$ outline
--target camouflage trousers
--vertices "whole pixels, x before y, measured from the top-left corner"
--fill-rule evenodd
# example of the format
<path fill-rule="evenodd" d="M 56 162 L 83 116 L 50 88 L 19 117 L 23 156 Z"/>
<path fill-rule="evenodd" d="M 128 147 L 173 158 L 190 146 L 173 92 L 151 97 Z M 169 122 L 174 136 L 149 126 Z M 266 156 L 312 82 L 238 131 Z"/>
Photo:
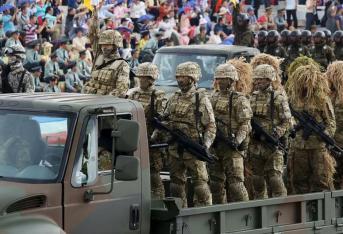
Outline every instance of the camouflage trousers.
<path fill-rule="evenodd" d="M 281 151 L 268 147 L 264 145 L 259 142 L 255 142 L 249 146 L 249 152 L 250 160 L 252 168 L 254 193 L 254 199 L 262 199 L 270 197 L 278 197 L 287 195 L 287 191 L 282 177 L 284 161 L 283 154 Z"/>
<path fill-rule="evenodd" d="M 209 164 L 210 183 L 211 193 L 212 191 L 213 204 L 223 204 L 228 202 L 245 201 L 249 200 L 248 194 L 246 189 L 244 185 L 244 160 L 242 155 L 238 152 L 233 150 L 229 147 L 222 143 L 218 143 L 215 147 L 215 153 L 218 158 L 214 164 L 210 165 Z"/>
<path fill-rule="evenodd" d="M 151 149 L 149 153 L 150 157 L 150 169 L 151 189 L 151 193 L 152 199 L 163 199 L 165 195 L 164 185 L 163 184 L 160 175 L 160 173 L 163 167 L 162 152 L 158 149 Z"/>
<path fill-rule="evenodd" d="M 196 159 L 186 151 L 180 154 L 174 145 L 169 148 L 170 160 L 170 171 L 171 181 L 170 188 L 171 196 L 178 197 L 182 199 L 183 207 L 187 207 L 187 198 L 185 186 L 186 184 L 186 173 L 188 172 L 191 176 L 192 180 L 192 184 L 194 192 L 193 200 L 194 206 L 204 206 L 212 204 L 212 196 L 208 184 L 208 175 L 206 166 L 205 162 L 200 161 Z"/>
<path fill-rule="evenodd" d="M 334 167 L 335 163 L 334 159 L 328 154 L 326 148 L 314 149 L 301 149 L 293 148 L 290 159 L 288 162 L 289 173 L 288 178 L 291 182 L 295 194 L 302 194 L 312 192 L 318 192 L 326 190 L 334 190 L 333 181 Z"/>

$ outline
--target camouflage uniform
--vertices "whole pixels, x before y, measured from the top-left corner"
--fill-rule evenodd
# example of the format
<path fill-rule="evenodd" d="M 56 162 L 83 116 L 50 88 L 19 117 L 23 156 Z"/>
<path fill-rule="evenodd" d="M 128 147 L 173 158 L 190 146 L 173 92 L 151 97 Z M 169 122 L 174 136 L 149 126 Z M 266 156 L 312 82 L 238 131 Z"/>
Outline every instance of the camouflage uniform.
<path fill-rule="evenodd" d="M 112 169 L 111 160 L 112 156 L 111 152 L 101 147 L 99 147 L 98 152 L 98 170 L 101 171 L 111 170 Z"/>
<path fill-rule="evenodd" d="M 169 120 L 168 125 L 173 129 L 177 129 L 182 131 L 192 140 L 198 142 L 201 138 L 206 148 L 210 147 L 215 137 L 216 129 L 215 121 L 211 104 L 209 99 L 204 91 L 196 90 L 195 86 L 193 83 L 189 90 L 185 92 L 177 91 L 168 101 L 164 115 Z M 186 181 L 186 170 L 191 174 L 194 191 L 194 206 L 208 205 L 212 205 L 211 193 L 208 184 L 208 175 L 205 162 L 198 160 L 188 152 L 179 147 L 177 142 L 169 146 L 169 151 L 171 163 L 170 167 L 171 179 L 171 186 L 170 188 L 172 196 L 179 197 L 183 200 L 183 207 L 187 207 L 185 187 Z M 190 62 L 186 62 L 177 66 L 176 72 L 176 76 L 183 76 L 193 80 L 194 83 L 198 81 L 201 75 L 200 67 L 196 63 Z M 196 96 L 199 95 L 199 120 L 196 116 Z"/>
<path fill-rule="evenodd" d="M 302 194 L 312 192 L 319 192 L 325 190 L 329 190 L 333 189 L 332 178 L 329 178 L 328 173 L 327 161 L 329 156 L 325 145 L 316 135 L 312 134 L 307 140 L 303 139 L 303 134 L 301 129 L 297 134 L 292 145 L 291 163 L 293 182 L 293 186 L 295 194 Z M 335 131 L 336 125 L 333 106 L 329 98 L 327 100 L 322 110 L 307 110 L 306 106 L 299 108 L 293 107 L 297 111 L 306 111 L 320 123 L 324 123 L 326 131 L 329 135 L 333 136 Z"/>
<path fill-rule="evenodd" d="M 214 204 L 222 204 L 228 201 L 245 201 L 249 200 L 247 191 L 244 185 L 244 158 L 243 160 L 244 151 L 247 147 L 246 141 L 250 131 L 250 121 L 252 114 L 249 101 L 244 94 L 235 91 L 231 84 L 232 89 L 224 91 L 218 91 L 213 94 L 211 98 L 211 101 L 216 119 L 221 121 L 216 122 L 218 129 L 221 129 L 225 137 L 232 136 L 236 144 L 243 146 L 238 149 L 233 149 L 224 142 L 216 139 L 213 148 L 218 159 L 214 164 L 209 166 L 210 179 L 210 185 Z M 214 76 L 215 79 L 231 79 L 233 82 L 238 80 L 238 75 L 236 70 L 231 64 L 224 64 L 217 67 Z M 228 199 L 226 197 L 226 191 L 227 189 Z"/>
<path fill-rule="evenodd" d="M 5 50 L 5 54 L 7 54 L 12 57 L 15 58 L 15 61 L 9 61 L 10 71 L 8 75 L 8 81 L 9 85 L 14 93 L 34 93 L 35 90 L 34 85 L 34 79 L 31 73 L 29 72 L 24 68 L 22 63 L 25 59 L 25 50 L 22 46 L 16 45 L 11 46 L 6 49 Z"/>
<path fill-rule="evenodd" d="M 318 63 L 325 68 L 333 61 L 335 60 L 335 56 L 332 48 L 325 43 L 326 39 L 324 32 L 320 31 L 314 34 L 314 45 L 311 50 L 311 54 L 313 59 Z"/>
<path fill-rule="evenodd" d="M 283 152 L 276 148 L 271 147 L 259 139 L 253 137 L 249 148 L 250 158 L 252 166 L 254 190 L 255 190 L 255 198 L 258 199 L 266 198 L 267 196 L 271 197 L 286 196 L 287 192 L 282 178 L 283 166 L 284 165 Z M 269 87 L 262 91 L 258 90 L 253 92 L 251 98 L 251 106 L 253 113 L 254 119 L 260 123 L 264 130 L 266 130 L 269 134 L 274 135 L 276 134 L 280 138 L 284 136 L 291 126 L 291 118 L 292 118 L 288 104 L 288 99 L 283 91 L 274 91 L 271 85 Z M 254 70 L 254 79 L 267 78 L 272 81 L 276 81 L 276 73 L 272 66 L 264 64 L 257 66 Z M 273 100 L 274 109 L 272 111 L 272 93 L 274 97 Z M 268 189 L 268 196 L 266 193 L 266 184 Z"/>
<path fill-rule="evenodd" d="M 151 63 L 147 62 L 139 65 L 136 74 L 137 77 L 152 77 L 152 85 L 147 89 L 143 89 L 140 87 L 134 88 L 129 90 L 127 94 L 129 99 L 135 100 L 140 102 L 143 106 L 147 119 L 147 123 L 148 137 L 150 138 L 152 134 L 154 129 L 151 125 L 151 118 L 158 115 L 162 115 L 165 102 L 165 94 L 163 90 L 158 90 L 153 86 L 153 82 L 158 79 L 159 72 L 157 66 Z M 160 175 L 163 166 L 162 155 L 162 151 L 159 149 L 150 149 L 149 153 L 150 161 L 151 190 L 153 198 L 162 199 L 164 198 L 164 187 Z M 151 104 L 155 105 L 152 109 Z M 154 94 L 154 99 L 151 98 Z M 156 113 L 151 113 L 152 110 Z M 151 102 L 154 100 L 154 103 Z"/>
<path fill-rule="evenodd" d="M 126 92 L 128 91 L 129 83 L 129 77 L 130 69 L 128 63 L 119 56 L 118 52 L 114 51 L 110 57 L 106 57 L 102 54 L 99 55 L 96 60 L 91 75 L 90 81 L 85 84 L 84 89 L 84 93 L 97 94 L 104 95 L 108 95 L 108 94 L 120 97 L 125 97 Z M 117 48 L 122 47 L 122 37 L 119 32 L 112 30 L 105 30 L 100 34 L 98 43 L 100 46 L 108 44 L 113 45 Z"/>
<path fill-rule="evenodd" d="M 335 43 L 334 51 L 336 59 L 339 60 L 343 60 L 343 31 L 336 31 L 333 35 L 333 39 Z"/>

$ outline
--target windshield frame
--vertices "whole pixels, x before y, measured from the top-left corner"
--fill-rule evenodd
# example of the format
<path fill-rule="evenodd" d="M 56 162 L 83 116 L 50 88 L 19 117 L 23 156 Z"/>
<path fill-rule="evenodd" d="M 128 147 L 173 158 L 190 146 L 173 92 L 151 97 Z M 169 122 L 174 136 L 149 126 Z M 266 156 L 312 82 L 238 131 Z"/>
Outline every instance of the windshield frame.
<path fill-rule="evenodd" d="M 13 113 L 24 113 L 28 115 L 32 115 L 48 117 L 58 117 L 65 118 L 71 121 L 69 127 L 67 126 L 70 132 L 67 136 L 66 141 L 64 148 L 60 166 L 58 173 L 55 179 L 33 179 L 27 178 L 9 177 L 1 176 L 0 181 L 4 181 L 24 183 L 35 184 L 43 184 L 58 183 L 62 182 L 67 164 L 68 160 L 68 156 L 71 148 L 77 121 L 78 113 L 76 112 L 61 111 L 49 110 L 40 110 L 36 111 L 32 110 L 20 109 L 0 108 L 0 112 L 3 111 L 7 111 Z"/>
<path fill-rule="evenodd" d="M 157 54 L 158 55 L 162 55 L 183 56 L 199 56 L 216 57 L 220 57 L 224 58 L 224 64 L 228 59 L 230 54 L 221 52 L 222 53 L 214 53 L 212 50 L 211 53 L 210 53 L 206 51 L 200 51 L 202 50 L 196 51 L 190 51 L 184 50 L 186 51 L 173 51 L 157 52 L 154 58 L 153 62 L 156 66 L 158 64 L 155 59 Z M 174 78 L 175 80 L 175 84 L 168 84 L 164 81 L 160 80 L 161 79 L 156 80 L 155 85 L 159 86 L 178 87 L 175 77 Z M 212 82 L 213 81 L 213 77 L 210 78 L 212 79 L 206 79 L 202 80 L 203 76 L 198 83 L 198 87 L 200 83 Z M 209 87 L 204 87 L 207 89 L 212 89 L 211 86 Z"/>

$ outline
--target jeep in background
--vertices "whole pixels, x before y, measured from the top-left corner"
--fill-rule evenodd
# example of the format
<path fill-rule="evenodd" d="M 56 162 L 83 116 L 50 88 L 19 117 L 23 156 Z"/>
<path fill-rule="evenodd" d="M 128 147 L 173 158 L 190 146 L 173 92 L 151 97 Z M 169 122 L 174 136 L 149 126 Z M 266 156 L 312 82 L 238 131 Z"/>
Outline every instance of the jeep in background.
<path fill-rule="evenodd" d="M 245 57 L 248 61 L 257 54 L 259 53 L 259 49 L 242 46 L 218 45 L 213 45 L 210 44 L 206 45 L 193 45 L 181 46 L 163 47 L 158 50 L 152 62 L 158 66 L 160 74 L 159 78 L 156 82 L 157 87 L 158 86 L 169 94 L 177 90 L 177 83 L 175 77 L 175 73 L 177 65 L 189 61 L 198 63 L 201 69 L 202 76 L 198 83 L 198 87 L 201 88 L 211 89 L 212 87 L 214 71 L 217 66 L 224 63 L 228 60 L 234 58 Z"/>

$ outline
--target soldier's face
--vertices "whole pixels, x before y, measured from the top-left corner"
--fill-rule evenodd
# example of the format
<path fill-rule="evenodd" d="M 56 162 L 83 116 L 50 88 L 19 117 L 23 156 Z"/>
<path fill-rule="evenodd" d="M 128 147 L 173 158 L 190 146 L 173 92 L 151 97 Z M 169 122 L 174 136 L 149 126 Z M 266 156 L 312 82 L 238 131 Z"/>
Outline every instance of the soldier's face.
<path fill-rule="evenodd" d="M 107 57 L 108 57 L 113 54 L 114 48 L 114 46 L 110 44 L 103 44 L 105 45 L 101 45 L 101 49 L 104 56 Z"/>
<path fill-rule="evenodd" d="M 12 55 L 8 55 L 8 64 L 14 64 L 17 60 L 16 56 Z"/>
<path fill-rule="evenodd" d="M 217 83 L 220 90 L 221 91 L 225 91 L 229 89 L 230 89 L 231 85 L 232 87 L 233 81 L 231 79 L 225 78 L 216 78 L 216 83 Z"/>
<path fill-rule="evenodd" d="M 261 78 L 263 79 L 254 79 L 253 84 L 254 90 L 257 91 L 261 91 L 265 90 L 271 85 L 271 81 L 270 80 L 266 78 Z"/>
<path fill-rule="evenodd" d="M 185 76 L 176 76 L 176 81 L 177 79 L 178 86 L 182 92 L 186 92 L 189 91 L 193 84 L 193 81 L 191 77 Z"/>
<path fill-rule="evenodd" d="M 142 90 L 146 90 L 152 86 L 153 82 L 152 78 L 148 77 L 139 77 L 139 86 Z"/>

